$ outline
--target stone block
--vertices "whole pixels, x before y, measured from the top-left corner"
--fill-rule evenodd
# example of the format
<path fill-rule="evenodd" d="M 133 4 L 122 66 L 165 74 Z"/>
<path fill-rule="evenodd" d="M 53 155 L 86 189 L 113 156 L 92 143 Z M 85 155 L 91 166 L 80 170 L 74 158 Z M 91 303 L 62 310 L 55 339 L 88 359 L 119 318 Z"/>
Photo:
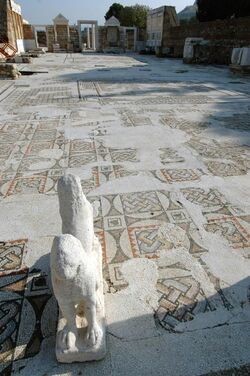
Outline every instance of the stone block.
<path fill-rule="evenodd" d="M 16 79 L 20 77 L 21 75 L 21 74 L 18 70 L 16 65 L 14 64 L 0 64 L 0 76 L 7 77 L 12 79 Z"/>
<path fill-rule="evenodd" d="M 234 64 L 239 64 L 241 55 L 242 48 L 233 48 L 232 54 L 231 57 L 231 63 Z"/>
<path fill-rule="evenodd" d="M 250 49 L 249 47 L 246 47 L 242 48 L 240 61 L 240 65 L 243 66 L 250 66 Z"/>

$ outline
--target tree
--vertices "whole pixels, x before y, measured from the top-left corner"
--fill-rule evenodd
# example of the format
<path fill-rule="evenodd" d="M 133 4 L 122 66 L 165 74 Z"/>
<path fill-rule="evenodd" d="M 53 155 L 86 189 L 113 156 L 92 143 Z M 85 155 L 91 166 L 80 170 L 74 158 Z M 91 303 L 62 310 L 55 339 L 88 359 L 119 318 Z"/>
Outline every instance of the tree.
<path fill-rule="evenodd" d="M 113 3 L 110 7 L 105 16 L 106 21 L 107 20 L 111 17 L 113 16 L 116 17 L 121 23 L 121 14 L 124 8 L 123 5 L 122 5 L 118 3 Z"/>
<path fill-rule="evenodd" d="M 132 7 L 134 11 L 135 22 L 134 25 L 139 28 L 143 28 L 146 29 L 147 21 L 147 16 L 148 12 L 150 9 L 148 6 L 136 4 L 136 5 Z"/>
<path fill-rule="evenodd" d="M 121 13 L 121 17 L 120 21 L 122 26 L 128 26 L 133 27 L 135 24 L 136 20 L 134 11 L 133 7 L 129 6 L 125 6 L 127 7 L 124 7 Z"/>
<path fill-rule="evenodd" d="M 250 16 L 250 0 L 236 0 L 238 1 L 232 0 L 197 0 L 197 7 L 198 5 L 197 16 L 198 20 L 202 22 L 207 21 L 212 21 L 218 19 L 224 19 L 241 17 Z"/>
<path fill-rule="evenodd" d="M 106 14 L 105 17 L 106 20 L 110 18 L 111 16 L 115 16 L 120 22 L 122 26 L 128 26 L 132 27 L 134 26 L 139 28 L 146 29 L 147 18 L 147 14 L 149 9 L 149 7 L 142 5 L 137 4 L 133 6 L 127 6 L 123 7 L 121 4 L 117 3 L 113 3 Z"/>

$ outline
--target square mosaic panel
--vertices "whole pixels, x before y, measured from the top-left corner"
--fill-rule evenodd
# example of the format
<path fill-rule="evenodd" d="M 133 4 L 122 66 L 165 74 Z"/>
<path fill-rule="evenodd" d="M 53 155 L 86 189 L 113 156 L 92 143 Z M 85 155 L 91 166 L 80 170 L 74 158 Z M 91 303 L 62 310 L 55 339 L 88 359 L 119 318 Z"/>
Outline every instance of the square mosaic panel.
<path fill-rule="evenodd" d="M 233 216 L 237 215 L 246 214 L 242 210 L 228 202 L 221 192 L 217 189 L 213 188 L 206 189 L 194 187 L 182 189 L 181 190 L 182 193 L 187 200 L 201 207 L 203 213 L 215 213 L 219 215 L 226 215 Z"/>
<path fill-rule="evenodd" d="M 36 156 L 40 151 L 50 149 L 54 146 L 53 145 L 54 141 L 32 141 L 29 146 L 25 154 L 27 156 Z"/>
<path fill-rule="evenodd" d="M 81 167 L 86 165 L 87 164 L 98 161 L 97 160 L 97 157 L 95 151 L 91 151 L 93 152 L 84 153 L 70 154 L 69 161 L 69 167 L 73 168 L 76 167 Z"/>
<path fill-rule="evenodd" d="M 8 157 L 11 153 L 14 147 L 15 146 L 11 143 L 0 143 L 0 159 L 2 158 L 4 159 L 8 158 Z M 0 138 L 0 142 L 1 142 L 1 136 Z"/>
<path fill-rule="evenodd" d="M 133 162 L 138 161 L 137 156 L 137 150 L 128 148 L 129 149 L 109 149 L 110 151 L 111 159 L 113 163 L 120 162 L 128 161 L 129 162 Z"/>
<path fill-rule="evenodd" d="M 4 276 L 0 276 L 0 294 L 1 298 L 0 311 L 0 370 L 1 374 L 10 375 L 15 361 L 27 358 L 32 357 L 40 351 L 43 339 L 55 334 L 56 330 L 57 312 L 57 305 L 55 300 L 52 296 L 48 282 L 49 280 L 48 276 L 38 271 L 29 273 L 28 269 L 13 273 Z"/>
<path fill-rule="evenodd" d="M 230 162 L 210 161 L 205 161 L 205 163 L 212 174 L 216 176 L 220 176 L 224 177 L 231 176 L 235 176 L 246 175 L 248 170 L 243 164 L 238 163 Z"/>
<path fill-rule="evenodd" d="M 27 242 L 27 239 L 20 239 L 22 240 L 18 240 L 6 242 L 0 242 L 0 276 L 2 273 L 14 271 L 21 269 L 23 256 L 24 254 Z"/>
<path fill-rule="evenodd" d="M 75 139 L 77 140 L 72 140 L 70 143 L 70 151 L 73 155 L 75 153 L 79 153 L 92 152 L 95 148 L 95 146 L 93 142 L 89 142 L 81 140 L 79 140 Z"/>
<path fill-rule="evenodd" d="M 202 171 L 198 170 L 199 169 L 194 170 L 190 169 L 163 169 L 159 171 L 156 171 L 156 176 L 161 180 L 166 182 L 170 184 L 173 183 L 183 182 L 190 181 L 195 181 L 200 180 L 201 175 L 203 174 Z"/>
<path fill-rule="evenodd" d="M 27 177 L 18 176 L 18 175 L 13 179 L 8 188 L 6 195 L 7 196 L 15 194 L 27 194 L 44 193 L 46 183 L 47 179 L 47 173 L 44 175 L 35 175 Z"/>
<path fill-rule="evenodd" d="M 237 217 L 233 216 L 226 216 L 220 217 L 218 214 L 217 216 L 207 215 L 207 222 L 204 226 L 207 231 L 219 235 L 227 240 L 231 247 L 235 249 L 241 251 L 244 257 L 250 258 L 250 217 L 248 216 Z"/>
<path fill-rule="evenodd" d="M 38 130 L 34 133 L 32 141 L 40 141 L 44 140 L 49 141 L 54 141 L 56 138 L 57 134 L 57 130 Z"/>
<path fill-rule="evenodd" d="M 21 316 L 22 307 L 26 283 L 27 277 L 27 270 L 3 276 L 0 276 L 0 296 L 1 298 L 0 309 L 0 372 L 4 375 L 10 375 L 12 361 L 14 360 L 15 350 L 17 343 L 18 334 Z"/>
<path fill-rule="evenodd" d="M 211 301 L 207 299 L 199 283 L 193 278 L 192 273 L 183 265 L 179 264 L 177 265 L 171 265 L 163 270 L 167 278 L 161 278 L 158 280 L 157 289 L 159 296 L 159 307 L 155 315 L 156 322 L 169 331 L 174 332 L 177 325 L 182 322 L 192 321 L 196 314 L 207 312 L 215 309 Z"/>
<path fill-rule="evenodd" d="M 180 156 L 176 150 L 169 148 L 160 148 L 159 151 L 160 151 L 160 155 L 161 163 L 164 164 L 180 162 L 184 162 L 186 160 L 181 156 Z"/>

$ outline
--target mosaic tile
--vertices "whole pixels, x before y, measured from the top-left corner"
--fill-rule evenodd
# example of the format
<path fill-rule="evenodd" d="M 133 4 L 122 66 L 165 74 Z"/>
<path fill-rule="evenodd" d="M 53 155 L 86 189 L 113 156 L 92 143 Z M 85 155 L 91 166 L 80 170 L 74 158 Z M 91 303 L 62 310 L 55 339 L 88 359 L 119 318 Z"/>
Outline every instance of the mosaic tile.
<path fill-rule="evenodd" d="M 51 158 L 35 157 L 24 157 L 21 161 L 18 167 L 18 172 L 20 173 L 29 172 L 33 172 L 34 174 L 38 171 L 41 170 L 43 174 L 43 171 L 49 169 L 56 168 L 56 164 L 57 162 L 56 160 Z"/>
<path fill-rule="evenodd" d="M 201 188 L 191 187 L 193 188 L 189 188 L 181 189 L 181 191 L 185 198 L 192 203 L 201 206 L 204 211 L 216 210 L 225 208 L 229 204 L 223 195 L 216 189 L 211 188 L 206 190 Z"/>
<path fill-rule="evenodd" d="M 159 253 L 163 250 L 169 250 L 173 249 L 175 242 L 175 237 L 181 233 L 183 237 L 181 241 L 182 246 L 192 255 L 198 258 L 205 252 L 200 235 L 188 214 L 184 209 L 180 209 L 171 199 L 169 193 L 164 191 L 159 191 L 155 192 L 140 192 L 128 194 L 105 196 L 101 197 L 104 234 L 104 258 L 106 265 L 104 265 L 105 273 L 105 278 L 109 280 L 112 285 L 119 289 L 126 285 L 121 275 L 118 280 L 113 279 L 120 275 L 120 267 L 121 263 L 131 258 L 138 257 L 144 257 L 155 260 L 159 258 Z M 162 237 L 162 232 L 166 231 L 164 237 Z"/>
<path fill-rule="evenodd" d="M 38 130 L 34 133 L 32 141 L 40 141 L 44 140 L 49 141 L 54 141 L 57 135 L 57 131 L 55 130 L 50 130 L 42 131 Z"/>
<path fill-rule="evenodd" d="M 53 146 L 53 141 L 35 141 L 31 142 L 25 154 L 27 156 L 35 156 L 41 151 L 47 149 L 51 149 Z"/>
<path fill-rule="evenodd" d="M 120 165 L 113 165 L 113 167 L 115 178 L 121 178 L 129 176 L 134 176 L 138 175 L 139 172 L 138 171 L 134 171 L 126 169 L 124 166 Z"/>
<path fill-rule="evenodd" d="M 153 220 L 151 224 L 134 225 L 128 228 L 129 237 L 132 249 L 133 255 L 135 257 L 146 256 L 149 258 L 157 258 L 157 252 L 165 249 L 165 245 L 159 238 L 158 232 L 161 225 L 160 223 L 154 223 Z M 162 221 L 162 226 L 164 223 Z"/>
<path fill-rule="evenodd" d="M 180 182 L 191 181 L 195 181 L 200 180 L 200 178 L 202 174 L 202 172 L 198 170 L 184 169 L 163 169 L 158 172 L 156 172 L 156 176 L 161 180 L 171 184 L 171 183 Z"/>
<path fill-rule="evenodd" d="M 210 304 L 208 299 L 205 296 L 200 285 L 192 276 L 189 270 L 187 270 L 183 265 L 172 265 L 164 270 L 165 274 L 173 275 L 176 277 L 162 278 L 158 280 L 157 288 L 159 295 L 159 307 L 156 313 L 155 318 L 163 327 L 169 331 L 174 331 L 175 328 L 179 323 L 193 320 L 196 314 L 207 312 L 213 309 Z"/>
<path fill-rule="evenodd" d="M 95 162 L 97 161 L 97 157 L 95 152 L 87 152 L 89 153 L 77 154 L 71 154 L 69 158 L 69 167 L 81 167 L 89 163 Z"/>
<path fill-rule="evenodd" d="M 133 162 L 138 161 L 137 156 L 137 150 L 135 149 L 110 149 L 110 151 L 112 162 L 116 163 L 117 162 L 122 162 L 126 161 Z"/>
<path fill-rule="evenodd" d="M 15 349 L 17 345 L 17 340 L 22 308 L 23 300 L 27 277 L 27 271 L 22 271 L 4 276 L 0 276 L 0 297 L 1 295 L 0 311 L 0 371 L 5 372 L 9 371 L 11 368 L 11 363 L 14 359 Z"/>
<path fill-rule="evenodd" d="M 44 193 L 47 180 L 47 175 L 46 173 L 43 175 L 35 175 L 27 177 L 18 177 L 18 174 L 17 176 L 11 183 L 8 188 L 6 195 L 7 196 L 18 194 L 25 194 Z"/>
<path fill-rule="evenodd" d="M 211 171 L 213 175 L 218 176 L 226 177 L 227 176 L 238 176 L 247 174 L 247 168 L 242 165 L 237 164 L 233 163 L 225 163 L 216 161 L 212 161 L 206 162 L 205 160 L 205 163 L 210 171 Z"/>
<path fill-rule="evenodd" d="M 161 95 L 150 98 L 140 99 L 136 101 L 137 106 L 138 105 L 151 105 L 156 104 L 154 105 L 161 104 L 203 104 L 207 103 L 211 101 L 209 97 L 203 95 L 203 96 L 196 95 L 192 96 L 170 96 L 172 97 L 164 96 L 159 96 Z"/>
<path fill-rule="evenodd" d="M 206 215 L 208 220 L 206 225 L 204 225 L 205 229 L 209 232 L 220 235 L 226 239 L 232 247 L 232 248 L 241 250 L 243 255 L 246 257 L 250 257 L 250 221 L 248 216 L 244 217 L 224 216 L 222 217 L 210 215 Z"/>
<path fill-rule="evenodd" d="M 165 116 L 161 118 L 161 120 L 162 124 L 167 126 L 173 129 L 179 129 L 186 132 L 191 135 L 194 136 L 200 135 L 201 133 L 209 127 L 209 123 L 204 122 L 200 122 L 190 121 L 184 119 L 180 120 L 170 116 L 171 117 L 165 117 Z"/>
<path fill-rule="evenodd" d="M 150 218 L 157 213 L 162 212 L 163 208 L 159 197 L 156 192 L 140 192 L 136 193 L 126 194 L 122 195 L 122 201 L 125 214 L 137 218 L 143 217 L 148 217 L 149 212 Z M 167 209 L 169 202 L 167 197 L 163 195 L 164 196 L 160 196 L 164 201 L 164 207 Z"/>
<path fill-rule="evenodd" d="M 15 271 L 21 269 L 23 256 L 26 248 L 27 240 L 28 239 L 20 239 L 22 240 L 17 240 L 5 242 L 0 242 L 0 274 L 6 272 Z"/>
<path fill-rule="evenodd" d="M 184 162 L 185 160 L 183 157 L 179 156 L 178 152 L 176 150 L 169 148 L 160 148 L 159 151 L 160 151 L 160 155 L 161 163 L 164 164 L 180 162 Z"/>
<path fill-rule="evenodd" d="M 112 59 L 113 74 L 118 67 L 119 80 L 79 81 L 81 99 L 75 81 L 63 82 L 62 78 L 51 79 L 44 75 L 34 84 L 20 84 L 2 104 L 4 117 L 0 121 L 0 200 L 3 205 L 22 199 L 22 195 L 57 195 L 57 180 L 67 171 L 80 170 L 84 173 L 91 172 L 81 183 L 85 194 L 98 211 L 94 220 L 95 233 L 102 245 L 104 276 L 110 293 L 114 293 L 128 286 L 120 269 L 124 262 L 133 258 L 148 258 L 158 266 L 159 277 L 157 285 L 158 307 L 155 312 L 155 322 L 167 331 L 175 332 L 178 325 L 189 322 L 197 316 L 219 308 L 229 311 L 235 308 L 233 299 L 222 291 L 226 284 L 212 273 L 205 261 L 210 251 L 206 246 L 187 203 L 197 204 L 203 216 L 205 235 L 211 238 L 216 234 L 220 236 L 228 250 L 241 259 L 250 257 L 248 208 L 243 204 L 238 208 L 226 199 L 217 187 L 221 179 L 213 178 L 246 175 L 250 165 L 250 154 L 245 137 L 231 137 L 231 130 L 247 132 L 249 123 L 247 106 L 238 92 L 242 113 L 229 115 L 238 105 L 233 97 L 206 86 L 192 82 L 162 82 L 163 75 L 153 72 L 151 76 L 159 79 L 149 81 L 145 73 L 140 78 L 121 79 L 121 73 L 135 65 L 133 58 L 106 56 L 94 56 L 96 68 L 109 68 Z M 0 375 L 18 374 L 27 359 L 40 353 L 44 339 L 55 335 L 58 310 L 56 302 L 52 295 L 50 277 L 46 272 L 36 268 L 30 270 L 24 269 L 24 255 L 29 251 L 27 239 L 0 243 Z M 144 136 L 139 140 L 139 133 L 154 126 L 167 136 L 159 139 L 152 154 L 155 158 L 146 159 L 146 148 L 141 161 L 139 153 Z M 67 74 L 69 68 L 78 71 L 83 62 L 83 56 L 75 55 L 71 66 L 67 60 L 62 68 L 55 56 L 49 70 L 54 74 Z M 138 127 L 134 132 L 140 149 L 126 143 L 120 149 L 117 143 L 112 143 L 113 131 L 128 134 L 132 131 L 124 127 Z M 57 150 L 63 157 L 56 159 L 38 157 L 42 150 Z M 206 282 L 200 283 L 198 274 L 194 277 L 194 265 L 201 267 L 200 272 L 204 272 Z M 85 69 L 93 69 L 93 57 L 85 55 L 84 59 Z M 67 139 L 69 126 L 73 129 L 70 136 L 79 134 L 76 139 Z M 136 182 L 136 192 L 132 192 L 130 182 Z M 148 64 L 149 56 L 136 67 Z M 176 262 L 168 261 L 178 251 Z M 207 293 L 207 284 L 216 296 Z M 191 262 L 189 266 L 182 261 L 185 257 Z M 139 185 L 145 176 L 145 186 Z M 42 61 L 36 68 L 43 69 Z M 220 135 L 228 134 L 227 141 Z M 169 191 L 157 189 L 165 186 Z M 207 188 L 201 188 L 206 181 Z M 246 188 L 243 184 L 239 192 Z M 156 64 L 165 64 L 163 60 Z M 178 197 L 187 199 L 178 201 Z M 177 145 L 175 140 L 180 135 Z"/>
<path fill-rule="evenodd" d="M 121 119 L 124 126 L 127 127 L 145 126 L 152 125 L 152 122 L 149 116 L 146 116 L 142 114 L 139 112 L 128 110 L 120 110 L 118 111 L 121 116 Z"/>
<path fill-rule="evenodd" d="M 13 144 L 12 143 L 0 143 L 0 158 L 7 158 L 11 153 L 13 148 Z M 0 142 L 1 142 L 1 138 L 0 137 Z"/>
<path fill-rule="evenodd" d="M 80 140 L 74 140 L 70 142 L 70 151 L 72 154 L 80 152 L 79 153 L 89 152 L 93 151 L 95 147 L 93 142 L 88 142 Z"/>

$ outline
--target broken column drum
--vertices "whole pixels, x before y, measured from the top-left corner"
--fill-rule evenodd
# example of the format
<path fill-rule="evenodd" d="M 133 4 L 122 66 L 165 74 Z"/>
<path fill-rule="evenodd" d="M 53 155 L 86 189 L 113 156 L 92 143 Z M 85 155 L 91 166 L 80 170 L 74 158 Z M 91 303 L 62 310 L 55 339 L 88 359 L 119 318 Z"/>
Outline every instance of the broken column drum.
<path fill-rule="evenodd" d="M 59 179 L 58 190 L 60 213 L 62 220 L 62 235 L 55 237 L 51 252 L 51 269 L 53 289 L 60 309 L 56 343 L 56 352 L 57 360 L 64 363 L 81 362 L 103 359 L 106 353 L 105 324 L 102 270 L 102 248 L 94 233 L 93 222 L 93 209 L 83 193 L 79 178 L 69 174 Z"/>

